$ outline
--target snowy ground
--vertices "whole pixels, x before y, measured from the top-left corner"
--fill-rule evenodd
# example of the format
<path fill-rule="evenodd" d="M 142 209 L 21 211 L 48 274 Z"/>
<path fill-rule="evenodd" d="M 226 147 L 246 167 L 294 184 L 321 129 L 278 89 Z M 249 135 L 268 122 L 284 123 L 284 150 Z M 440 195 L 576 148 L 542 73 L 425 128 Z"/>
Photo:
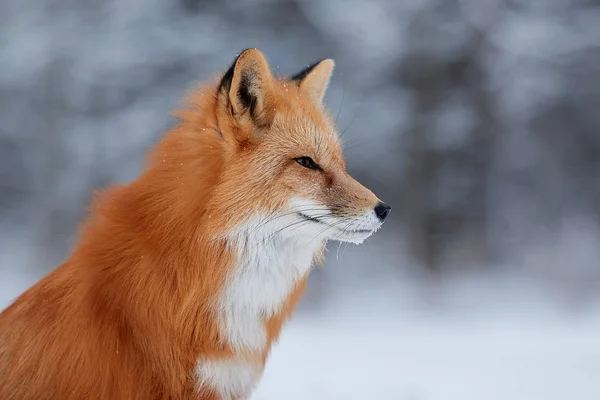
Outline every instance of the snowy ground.
<path fill-rule="evenodd" d="M 284 330 L 280 342 L 273 350 L 262 380 L 252 400 L 568 400 L 600 400 L 600 304 L 591 300 L 586 307 L 569 303 L 553 289 L 546 290 L 539 279 L 529 279 L 523 274 L 471 274 L 446 279 L 436 285 L 406 276 L 387 274 L 387 279 L 369 281 L 367 276 L 360 277 L 360 282 L 343 282 L 339 272 L 338 291 L 327 289 L 327 300 L 315 309 L 301 310 Z M 335 269 L 344 265 L 330 265 Z"/>
<path fill-rule="evenodd" d="M 499 320 L 471 319 L 454 320 L 428 319 L 405 320 L 400 323 L 389 323 L 379 317 L 358 317 L 346 322 L 326 320 L 295 320 L 286 329 L 278 346 L 274 348 L 263 379 L 252 400 L 319 400 L 323 399 L 368 400 L 593 400 L 600 399 L 600 318 L 588 318 L 569 321 L 559 318 L 533 322 L 528 318 L 512 317 Z"/>

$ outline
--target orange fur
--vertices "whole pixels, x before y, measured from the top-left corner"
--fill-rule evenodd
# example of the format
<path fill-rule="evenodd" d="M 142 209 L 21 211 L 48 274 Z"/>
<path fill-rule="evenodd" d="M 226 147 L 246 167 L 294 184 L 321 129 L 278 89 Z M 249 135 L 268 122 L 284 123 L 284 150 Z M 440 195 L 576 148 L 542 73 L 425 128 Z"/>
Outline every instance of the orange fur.
<path fill-rule="evenodd" d="M 347 175 L 333 124 L 319 103 L 332 69 L 327 66 L 304 80 L 308 92 L 291 80 L 272 77 L 260 52 L 249 49 L 238 58 L 231 84 L 232 89 L 248 83 L 254 105 L 242 96 L 212 84 L 195 91 L 189 99 L 189 107 L 176 113 L 180 122 L 153 148 L 146 171 L 133 183 L 108 189 L 97 196 L 90 214 L 82 228 L 78 245 L 67 261 L 28 290 L 0 314 L 0 398 L 4 400 L 79 399 L 190 399 L 220 399 L 218 391 L 208 385 L 199 385 L 194 372 L 199 359 L 224 360 L 240 357 L 239 352 L 225 341 L 218 325 L 219 315 L 211 305 L 222 292 L 241 255 L 229 246 L 229 234 L 256 213 L 271 213 L 283 208 L 291 196 L 300 195 L 351 214 L 374 206 L 378 198 Z M 281 308 L 263 320 L 268 341 L 262 350 L 242 355 L 263 368 L 271 345 L 302 295 L 307 279 L 303 274 L 289 292 Z M 307 154 L 319 162 L 323 170 L 318 173 L 298 165 L 292 159 Z M 257 75 L 242 75 L 248 69 Z"/>

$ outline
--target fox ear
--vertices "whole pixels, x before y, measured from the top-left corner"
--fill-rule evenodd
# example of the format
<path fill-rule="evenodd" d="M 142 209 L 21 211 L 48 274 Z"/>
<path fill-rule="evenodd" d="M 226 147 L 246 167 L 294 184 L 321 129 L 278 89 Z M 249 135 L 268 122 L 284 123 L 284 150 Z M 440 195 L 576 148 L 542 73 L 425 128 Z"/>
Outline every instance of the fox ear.
<path fill-rule="evenodd" d="M 240 54 L 223 77 L 219 87 L 219 92 L 223 93 L 227 99 L 232 115 L 241 122 L 249 117 L 256 125 L 260 126 L 269 124 L 269 113 L 266 112 L 269 101 L 270 94 L 273 88 L 273 78 L 268 64 L 262 53 L 256 49 L 247 49 Z"/>
<path fill-rule="evenodd" d="M 299 86 L 299 90 L 307 95 L 314 104 L 321 105 L 324 96 L 328 87 L 329 83 L 335 64 L 332 59 L 325 59 L 314 64 L 308 67 L 293 77 L 292 80 L 297 81 Z"/>

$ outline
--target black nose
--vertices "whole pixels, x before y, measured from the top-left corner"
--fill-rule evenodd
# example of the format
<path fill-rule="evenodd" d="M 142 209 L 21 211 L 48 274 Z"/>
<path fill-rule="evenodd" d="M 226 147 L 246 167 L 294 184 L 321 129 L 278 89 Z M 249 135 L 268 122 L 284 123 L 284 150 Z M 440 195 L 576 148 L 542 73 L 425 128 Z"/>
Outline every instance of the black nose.
<path fill-rule="evenodd" d="M 375 206 L 374 210 L 378 218 L 382 221 L 386 219 L 389 214 L 391 210 L 390 206 L 382 202 L 380 202 Z"/>

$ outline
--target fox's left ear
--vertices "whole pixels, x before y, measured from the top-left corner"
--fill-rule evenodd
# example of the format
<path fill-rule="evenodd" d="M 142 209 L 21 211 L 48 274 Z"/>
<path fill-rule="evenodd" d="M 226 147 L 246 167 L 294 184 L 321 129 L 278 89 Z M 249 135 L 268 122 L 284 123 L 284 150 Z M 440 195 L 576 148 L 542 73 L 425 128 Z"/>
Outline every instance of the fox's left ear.
<path fill-rule="evenodd" d="M 231 67 L 221 80 L 219 91 L 224 96 L 232 114 L 240 123 L 252 122 L 255 126 L 264 126 L 269 124 L 272 116 L 269 111 L 273 87 L 273 78 L 268 64 L 263 54 L 258 49 L 246 49 L 238 56 Z"/>
<path fill-rule="evenodd" d="M 330 81 L 330 80 L 335 64 L 332 59 L 325 59 L 310 66 L 291 78 L 294 81 L 298 82 L 299 90 L 308 96 L 313 103 L 320 106 L 322 102 Z"/>

